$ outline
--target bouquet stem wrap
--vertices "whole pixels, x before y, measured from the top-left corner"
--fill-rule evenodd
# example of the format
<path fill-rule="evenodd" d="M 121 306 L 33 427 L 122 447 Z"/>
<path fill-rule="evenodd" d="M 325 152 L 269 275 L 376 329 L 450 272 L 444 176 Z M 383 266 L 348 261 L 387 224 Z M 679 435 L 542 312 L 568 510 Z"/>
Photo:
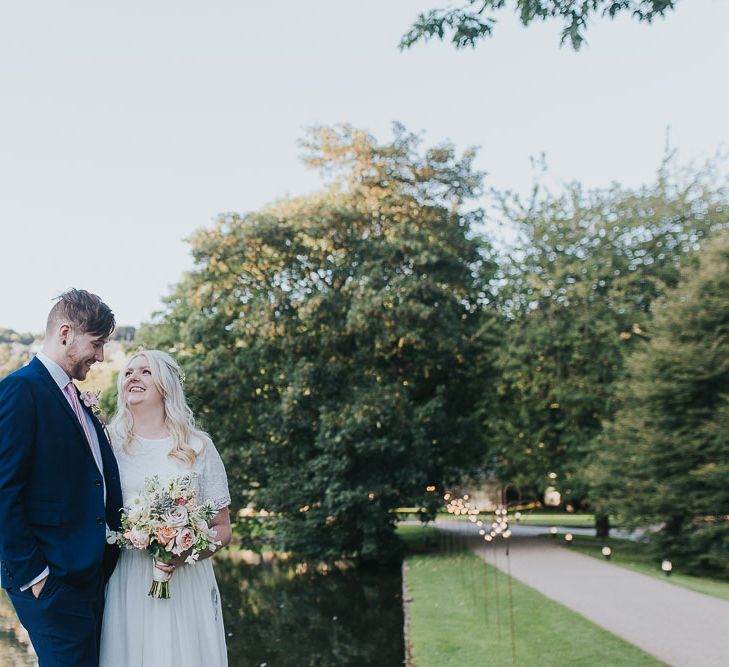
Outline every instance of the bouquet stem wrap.
<path fill-rule="evenodd" d="M 153 581 L 148 594 L 151 597 L 161 599 L 170 599 L 169 582 L 169 575 L 156 567 L 157 560 L 153 558 Z"/>

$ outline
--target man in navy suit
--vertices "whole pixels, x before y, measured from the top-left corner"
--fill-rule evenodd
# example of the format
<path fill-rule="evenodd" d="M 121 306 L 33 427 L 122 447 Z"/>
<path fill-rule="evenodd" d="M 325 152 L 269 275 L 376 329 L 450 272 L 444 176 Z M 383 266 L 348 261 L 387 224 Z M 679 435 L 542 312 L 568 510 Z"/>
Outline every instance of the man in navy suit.
<path fill-rule="evenodd" d="M 0 381 L 0 579 L 30 637 L 42 667 L 97 667 L 105 584 L 116 563 L 117 550 L 106 544 L 106 530 L 119 530 L 122 499 L 117 465 L 104 429 L 80 396 L 72 380 L 84 380 L 92 364 L 104 360 L 104 347 L 115 327 L 113 311 L 95 295 L 75 288 L 61 295 L 49 313 L 43 349 L 30 363 Z"/>

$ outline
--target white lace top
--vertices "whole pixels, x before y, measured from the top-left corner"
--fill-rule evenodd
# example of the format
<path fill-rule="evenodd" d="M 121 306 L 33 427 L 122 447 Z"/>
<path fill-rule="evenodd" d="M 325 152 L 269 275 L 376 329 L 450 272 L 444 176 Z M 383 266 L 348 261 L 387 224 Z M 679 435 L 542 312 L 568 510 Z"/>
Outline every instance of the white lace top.
<path fill-rule="evenodd" d="M 225 469 L 219 454 L 211 441 L 206 444 L 197 439 L 190 443 L 194 450 L 199 453 L 191 469 L 185 462 L 168 455 L 173 445 L 172 436 L 162 439 L 152 440 L 136 436 L 127 454 L 120 442 L 112 436 L 112 446 L 119 466 L 122 491 L 124 502 L 143 491 L 145 478 L 157 475 L 162 483 L 191 471 L 196 472 L 197 497 L 200 502 L 211 501 L 217 510 L 229 505 L 231 501 Z"/>

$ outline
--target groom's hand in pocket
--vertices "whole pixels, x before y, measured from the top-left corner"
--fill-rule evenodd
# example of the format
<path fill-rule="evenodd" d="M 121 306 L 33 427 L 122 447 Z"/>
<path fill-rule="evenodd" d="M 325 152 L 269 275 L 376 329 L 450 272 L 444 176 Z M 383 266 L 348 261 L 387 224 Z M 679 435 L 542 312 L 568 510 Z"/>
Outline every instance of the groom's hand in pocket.
<path fill-rule="evenodd" d="M 47 581 L 48 577 L 47 575 L 46 577 L 32 586 L 31 589 L 33 596 L 37 599 L 40 595 Z"/>

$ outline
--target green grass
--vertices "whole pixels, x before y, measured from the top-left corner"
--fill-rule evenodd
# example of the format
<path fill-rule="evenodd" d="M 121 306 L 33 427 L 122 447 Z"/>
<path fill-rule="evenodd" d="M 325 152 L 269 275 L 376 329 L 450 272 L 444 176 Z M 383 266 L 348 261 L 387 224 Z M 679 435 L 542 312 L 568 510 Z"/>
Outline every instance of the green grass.
<path fill-rule="evenodd" d="M 514 517 L 513 511 L 509 517 L 510 521 L 516 525 L 524 525 L 549 527 L 553 526 L 566 527 L 595 528 L 594 517 L 592 514 L 581 514 L 562 512 L 558 513 L 552 512 L 523 512 L 519 522 Z M 455 516 L 445 512 L 438 512 L 437 519 L 468 521 L 469 516 Z M 485 511 L 480 517 L 485 517 L 492 521 L 493 514 Z M 416 514 L 411 518 L 417 518 Z"/>
<path fill-rule="evenodd" d="M 403 544 L 407 553 L 410 554 L 428 552 L 432 551 L 434 546 L 438 544 L 442 539 L 442 534 L 431 525 L 401 525 L 397 526 L 397 536 Z"/>
<path fill-rule="evenodd" d="M 398 531 L 410 552 L 406 560 L 406 579 L 410 599 L 410 637 L 415 667 L 473 667 L 485 665 L 593 666 L 602 665 L 638 667 L 664 664 L 643 652 L 484 562 L 470 552 L 427 551 L 432 529 L 403 525 Z"/>
<path fill-rule="evenodd" d="M 522 518 L 517 523 L 511 513 L 511 521 L 518 525 L 571 527 L 594 528 L 594 516 L 590 514 L 559 512 L 530 512 L 522 512 Z M 402 508 L 396 511 L 400 518 L 418 518 L 418 513 L 412 508 Z M 442 519 L 468 521 L 468 516 L 455 516 L 445 512 L 438 512 L 437 518 Z M 492 517 L 492 513 L 484 513 L 485 516 Z"/>
<path fill-rule="evenodd" d="M 522 519 L 518 522 L 513 522 L 519 525 L 542 526 L 549 527 L 554 526 L 592 528 L 595 526 L 594 517 L 592 514 L 563 513 L 532 513 L 523 513 Z"/>
<path fill-rule="evenodd" d="M 687 588 L 694 591 L 723 599 L 729 601 L 729 581 L 705 577 L 701 577 L 683 574 L 674 570 L 669 578 L 660 571 L 660 562 L 649 552 L 649 548 L 646 543 L 617 539 L 604 540 L 589 536 L 575 535 L 573 544 L 570 548 L 590 556 L 602 559 L 601 549 L 606 543 L 612 548 L 611 563 L 644 574 L 660 578 L 667 582 Z"/>

